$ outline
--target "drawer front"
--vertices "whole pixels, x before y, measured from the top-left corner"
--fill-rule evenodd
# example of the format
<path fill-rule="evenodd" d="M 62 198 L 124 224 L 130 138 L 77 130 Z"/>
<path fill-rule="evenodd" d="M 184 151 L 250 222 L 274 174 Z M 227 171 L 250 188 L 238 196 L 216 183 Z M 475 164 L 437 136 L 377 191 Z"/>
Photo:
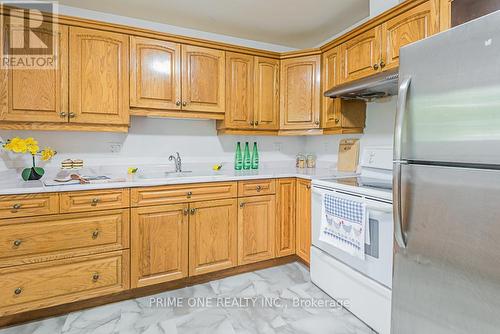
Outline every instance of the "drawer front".
<path fill-rule="evenodd" d="M 112 190 L 84 191 L 78 192 L 61 193 L 60 204 L 60 213 L 80 212 L 124 208 L 129 207 L 129 189 L 114 189 Z"/>
<path fill-rule="evenodd" d="M 131 189 L 131 205 L 135 207 L 140 206 L 145 206 L 202 201 L 216 199 L 232 198 L 237 197 L 237 182 L 218 182 L 216 183 L 206 183 L 187 185 L 180 185 Z"/>
<path fill-rule="evenodd" d="M 0 316 L 47 307 L 99 296 L 121 291 L 128 289 L 129 285 L 128 265 L 129 257 L 128 251 L 120 251 L 98 255 L 87 256 L 69 260 L 64 260 L 0 269 Z"/>
<path fill-rule="evenodd" d="M 59 213 L 59 198 L 57 194 L 29 194 L 25 195 L 10 195 L 0 196 L 0 218 L 11 218 L 32 216 L 54 214 Z"/>
<path fill-rule="evenodd" d="M 238 196 L 241 197 L 247 196 L 266 195 L 275 194 L 276 190 L 276 184 L 274 179 L 266 179 L 264 180 L 240 181 L 238 184 Z"/>
<path fill-rule="evenodd" d="M 103 212 L 57 215 L 37 218 L 33 217 L 16 219 L 0 220 L 0 267 L 4 266 L 22 264 L 37 261 L 51 260 L 64 257 L 83 255 L 92 253 L 103 252 L 128 248 L 129 240 L 129 209 L 123 210 L 112 210 Z"/>

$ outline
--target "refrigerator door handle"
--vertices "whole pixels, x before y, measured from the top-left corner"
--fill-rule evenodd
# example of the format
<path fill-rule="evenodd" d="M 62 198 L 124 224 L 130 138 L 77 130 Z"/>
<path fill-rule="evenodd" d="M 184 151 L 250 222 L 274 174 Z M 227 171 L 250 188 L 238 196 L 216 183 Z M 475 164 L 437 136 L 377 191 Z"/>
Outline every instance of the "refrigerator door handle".
<path fill-rule="evenodd" d="M 406 248 L 407 244 L 406 235 L 403 228 L 401 209 L 401 163 L 395 162 L 393 169 L 393 190 L 393 211 L 394 231 L 395 239 L 397 243 L 400 248 Z"/>
<path fill-rule="evenodd" d="M 395 124 L 394 141 L 394 160 L 399 162 L 402 158 L 402 134 L 405 116 L 406 112 L 406 108 L 408 93 L 411 81 L 411 77 L 406 77 L 401 83 L 399 87 L 398 96 Z"/>

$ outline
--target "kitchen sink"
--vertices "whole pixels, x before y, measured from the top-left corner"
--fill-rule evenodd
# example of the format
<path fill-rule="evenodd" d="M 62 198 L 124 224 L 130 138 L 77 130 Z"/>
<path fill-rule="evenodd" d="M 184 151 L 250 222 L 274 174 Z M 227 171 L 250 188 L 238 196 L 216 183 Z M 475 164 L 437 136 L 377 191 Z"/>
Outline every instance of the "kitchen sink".
<path fill-rule="evenodd" d="M 145 171 L 143 172 L 139 172 L 136 177 L 139 179 L 147 180 L 158 179 L 163 179 L 175 177 L 188 177 L 193 175 L 191 171 L 174 172 L 158 171 Z"/>

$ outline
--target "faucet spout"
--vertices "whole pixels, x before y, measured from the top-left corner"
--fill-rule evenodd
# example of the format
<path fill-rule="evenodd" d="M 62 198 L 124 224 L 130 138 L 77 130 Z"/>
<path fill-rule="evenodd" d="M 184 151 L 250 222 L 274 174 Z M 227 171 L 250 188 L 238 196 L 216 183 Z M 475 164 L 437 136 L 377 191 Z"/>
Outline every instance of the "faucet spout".
<path fill-rule="evenodd" d="M 182 160 L 180 155 L 179 152 L 176 152 L 176 155 L 170 155 L 169 160 L 170 161 L 174 161 L 175 165 L 175 170 L 177 173 L 182 172 Z"/>

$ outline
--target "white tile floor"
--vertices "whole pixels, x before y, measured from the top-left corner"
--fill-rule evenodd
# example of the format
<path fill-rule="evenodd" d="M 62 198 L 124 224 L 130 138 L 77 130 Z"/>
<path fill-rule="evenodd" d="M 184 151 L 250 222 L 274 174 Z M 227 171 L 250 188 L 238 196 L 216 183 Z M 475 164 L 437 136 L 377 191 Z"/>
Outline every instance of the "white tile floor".
<path fill-rule="evenodd" d="M 235 276 L 203 284 L 128 301 L 116 303 L 27 324 L 0 330 L 0 334 L 110 334 L 114 333 L 127 334 L 175 334 L 208 333 L 212 334 L 253 333 L 278 333 L 351 334 L 375 334 L 372 330 L 346 310 L 338 307 L 297 306 L 298 301 L 304 304 L 315 302 L 333 303 L 332 299 L 310 282 L 308 269 L 298 263 L 290 264 Z M 176 302 L 180 304 L 176 306 L 164 304 Z"/>

